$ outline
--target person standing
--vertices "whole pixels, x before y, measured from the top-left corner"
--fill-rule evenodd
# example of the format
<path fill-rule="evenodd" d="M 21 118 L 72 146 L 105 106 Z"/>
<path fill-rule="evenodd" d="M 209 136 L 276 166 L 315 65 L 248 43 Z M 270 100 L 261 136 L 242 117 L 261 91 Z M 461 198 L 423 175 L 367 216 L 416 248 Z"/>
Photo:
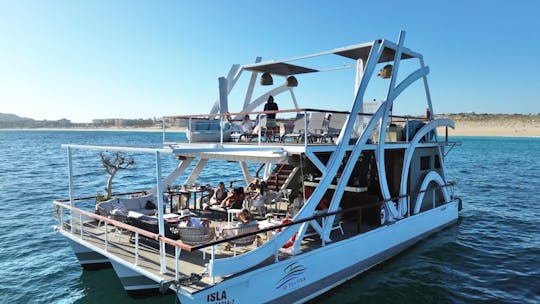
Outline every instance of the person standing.
<path fill-rule="evenodd" d="M 330 123 L 332 116 L 331 114 L 327 114 L 329 115 L 323 120 L 322 127 L 323 133 L 328 133 L 330 128 Z"/>
<path fill-rule="evenodd" d="M 269 138 L 273 135 L 275 134 L 279 134 L 279 128 L 276 122 L 276 114 L 274 113 L 268 113 L 267 116 L 266 126 L 267 130 L 267 135 Z M 264 107 L 264 111 L 275 111 L 279 110 L 277 103 L 274 102 L 274 99 L 272 95 L 269 95 L 267 102 Z"/>

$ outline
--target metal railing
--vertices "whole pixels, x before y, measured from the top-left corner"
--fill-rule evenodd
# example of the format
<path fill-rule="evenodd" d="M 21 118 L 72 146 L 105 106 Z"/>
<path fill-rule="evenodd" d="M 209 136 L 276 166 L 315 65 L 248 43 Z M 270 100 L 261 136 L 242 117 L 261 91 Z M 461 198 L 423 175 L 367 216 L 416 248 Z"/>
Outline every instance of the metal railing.
<path fill-rule="evenodd" d="M 262 117 L 263 115 L 272 114 L 285 114 L 294 113 L 298 114 L 303 113 L 303 127 L 300 131 L 302 140 L 298 142 L 306 146 L 311 142 L 309 136 L 310 132 L 308 114 L 315 112 L 330 114 L 345 114 L 349 115 L 350 111 L 340 111 L 320 109 L 310 108 L 302 108 L 298 109 L 292 109 L 269 111 L 237 112 L 226 113 L 185 115 L 171 116 L 163 116 L 163 142 L 166 143 L 166 120 L 188 120 L 187 131 L 193 130 L 193 121 L 195 120 L 214 121 L 219 122 L 220 143 L 223 143 L 224 122 L 224 118 L 236 116 L 242 117 L 245 115 L 258 115 L 259 117 L 257 122 L 258 130 L 257 134 L 251 134 L 256 136 L 257 140 L 256 143 L 259 145 L 268 140 L 267 134 L 262 133 L 263 124 L 261 126 Z M 407 123 L 412 119 L 421 120 L 425 120 L 425 117 L 421 116 L 408 116 L 390 115 L 392 122 L 398 122 Z M 370 113 L 358 113 L 358 117 L 370 117 L 375 114 Z M 282 122 L 293 120 L 294 116 L 289 118 L 277 119 Z M 408 134 L 404 138 L 408 141 Z M 344 129 L 342 125 L 340 129 Z M 405 131 L 408 133 L 408 129 Z"/>

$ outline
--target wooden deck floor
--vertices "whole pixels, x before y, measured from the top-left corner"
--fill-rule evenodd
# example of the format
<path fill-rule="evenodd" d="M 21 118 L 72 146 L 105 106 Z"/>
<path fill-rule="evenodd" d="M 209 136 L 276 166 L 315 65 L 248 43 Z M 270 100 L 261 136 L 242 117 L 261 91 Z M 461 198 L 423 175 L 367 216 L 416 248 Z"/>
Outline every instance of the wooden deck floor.
<path fill-rule="evenodd" d="M 186 282 L 183 286 L 193 292 L 204 289 L 212 284 L 205 267 L 211 257 L 211 247 L 195 251 L 181 251 L 179 269 L 180 277 L 188 277 L 192 274 L 202 274 L 202 280 L 195 282 Z M 160 273 L 160 265 L 159 250 L 139 243 L 139 254 L 137 266 L 141 269 L 161 278 L 165 281 L 175 281 L 175 261 L 174 254 L 166 253 L 166 273 Z M 109 225 L 107 252 L 128 263 L 135 265 L 135 245 L 129 231 L 122 231 Z M 105 251 L 105 226 L 98 227 L 95 221 L 84 222 L 82 240 Z M 339 229 L 333 230 L 331 237 L 334 243 L 358 234 L 356 224 L 343 222 L 342 226 L 345 233 L 342 235 Z M 322 243 L 318 235 L 304 237 L 301 246 L 302 253 L 322 247 Z M 216 245 L 215 258 L 231 257 L 234 251 L 225 249 L 225 244 Z M 290 251 L 282 248 L 278 253 L 278 260 L 284 260 L 291 257 Z M 235 250 L 237 255 L 247 252 L 256 248 L 255 244 L 248 247 L 240 247 Z M 274 262 L 274 256 L 271 256 L 253 268 L 259 268 Z M 75 228 L 73 235 L 80 238 L 80 224 L 74 223 Z M 216 283 L 225 280 L 229 277 L 215 277 Z M 259 235 L 262 241 L 266 241 L 266 235 Z M 237 275 L 254 269 L 250 269 L 235 275 Z M 64 227 L 68 232 L 70 227 Z M 220 225 L 216 221 L 214 225 Z M 364 231 L 369 230 L 367 227 Z"/>

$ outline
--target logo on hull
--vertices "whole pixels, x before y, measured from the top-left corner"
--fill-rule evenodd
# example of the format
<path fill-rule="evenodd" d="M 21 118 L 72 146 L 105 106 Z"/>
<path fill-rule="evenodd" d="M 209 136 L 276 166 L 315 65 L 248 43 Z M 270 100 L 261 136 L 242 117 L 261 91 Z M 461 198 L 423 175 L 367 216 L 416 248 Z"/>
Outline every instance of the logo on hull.
<path fill-rule="evenodd" d="M 283 270 L 284 274 L 282 278 L 278 281 L 276 285 L 276 289 L 286 290 L 298 288 L 302 283 L 306 281 L 305 272 L 305 267 L 301 265 L 296 262 L 293 262 L 285 267 Z"/>

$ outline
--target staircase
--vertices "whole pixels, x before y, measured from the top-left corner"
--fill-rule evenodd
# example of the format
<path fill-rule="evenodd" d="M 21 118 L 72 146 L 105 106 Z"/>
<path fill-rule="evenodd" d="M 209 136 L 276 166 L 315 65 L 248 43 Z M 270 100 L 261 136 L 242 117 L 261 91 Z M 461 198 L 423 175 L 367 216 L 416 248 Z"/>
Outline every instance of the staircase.
<path fill-rule="evenodd" d="M 286 182 L 289 177 L 293 171 L 295 165 L 287 164 L 277 164 L 273 171 L 265 182 L 266 182 L 266 189 L 271 190 L 278 192 Z"/>

